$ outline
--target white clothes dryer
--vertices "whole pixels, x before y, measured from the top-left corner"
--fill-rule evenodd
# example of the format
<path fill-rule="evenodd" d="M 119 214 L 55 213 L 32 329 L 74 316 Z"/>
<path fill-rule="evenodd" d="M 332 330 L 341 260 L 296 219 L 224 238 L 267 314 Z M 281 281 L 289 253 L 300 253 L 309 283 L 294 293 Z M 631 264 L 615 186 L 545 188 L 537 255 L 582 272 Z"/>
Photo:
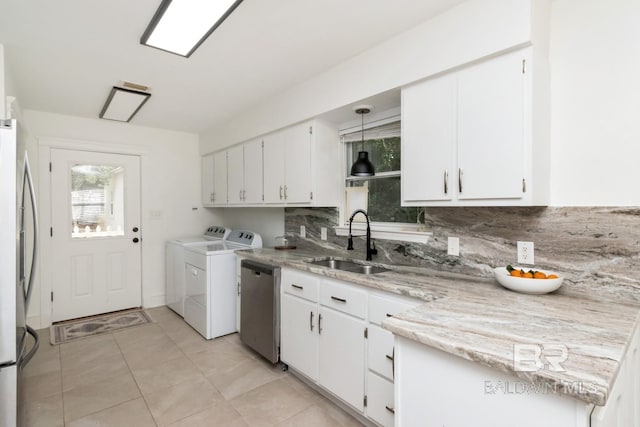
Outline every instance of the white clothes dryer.
<path fill-rule="evenodd" d="M 185 248 L 185 282 L 186 286 L 184 308 L 184 320 L 204 337 L 210 339 L 237 332 L 236 313 L 237 307 L 236 303 L 237 251 L 252 249 L 262 247 L 262 239 L 260 235 L 251 231 L 243 230 L 236 230 L 231 232 L 225 240 L 211 243 L 207 245 L 191 246 Z"/>
<path fill-rule="evenodd" d="M 205 235 L 186 237 L 167 241 L 165 247 L 165 272 L 166 294 L 166 302 L 167 306 L 182 317 L 184 317 L 185 277 L 185 269 L 184 252 L 186 247 L 204 245 L 210 244 L 216 241 L 221 241 L 229 235 L 231 229 L 221 226 L 213 226 L 206 229 Z"/>

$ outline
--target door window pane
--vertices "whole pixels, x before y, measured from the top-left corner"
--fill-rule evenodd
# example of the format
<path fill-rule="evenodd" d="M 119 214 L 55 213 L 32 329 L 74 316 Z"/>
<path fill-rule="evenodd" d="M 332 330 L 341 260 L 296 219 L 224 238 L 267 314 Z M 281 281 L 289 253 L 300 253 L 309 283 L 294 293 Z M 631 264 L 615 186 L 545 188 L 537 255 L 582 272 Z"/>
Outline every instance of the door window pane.
<path fill-rule="evenodd" d="M 92 165 L 76 164 L 71 167 L 71 188 L 72 238 L 84 238 L 124 236 L 124 170 L 122 166 L 106 165 Z"/>

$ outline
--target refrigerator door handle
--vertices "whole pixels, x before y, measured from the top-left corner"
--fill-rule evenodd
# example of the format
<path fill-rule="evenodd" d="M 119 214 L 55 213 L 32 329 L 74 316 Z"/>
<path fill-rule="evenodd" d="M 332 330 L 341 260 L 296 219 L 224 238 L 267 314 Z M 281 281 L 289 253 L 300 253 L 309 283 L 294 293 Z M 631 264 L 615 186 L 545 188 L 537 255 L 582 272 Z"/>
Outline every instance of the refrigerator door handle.
<path fill-rule="evenodd" d="M 32 292 L 38 253 L 38 239 L 39 231 L 38 224 L 37 205 L 29 160 L 26 152 L 25 151 L 23 178 L 22 201 L 21 205 L 22 215 L 24 215 L 26 185 L 28 185 L 32 211 L 33 227 L 33 249 L 28 284 L 24 291 L 25 305 L 25 313 L 27 312 Z M 24 228 L 24 221 L 22 221 L 21 227 Z M 24 230 L 20 230 L 22 235 Z"/>
<path fill-rule="evenodd" d="M 34 338 L 34 344 L 31 350 L 19 360 L 20 369 L 24 369 L 29 362 L 35 354 L 39 347 L 39 341 L 40 343 L 39 337 L 37 333 L 34 329 L 27 325 L 26 324 L 26 329 L 28 334 Z"/>

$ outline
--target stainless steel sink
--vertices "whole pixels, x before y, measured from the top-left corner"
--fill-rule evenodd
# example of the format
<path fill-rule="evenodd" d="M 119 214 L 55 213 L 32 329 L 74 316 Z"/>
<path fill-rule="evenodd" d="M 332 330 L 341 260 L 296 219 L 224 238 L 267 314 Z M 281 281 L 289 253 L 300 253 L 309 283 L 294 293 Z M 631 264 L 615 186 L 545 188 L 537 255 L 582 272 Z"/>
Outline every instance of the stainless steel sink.
<path fill-rule="evenodd" d="M 326 267 L 332 269 L 356 273 L 363 274 L 375 274 L 390 271 L 385 268 L 372 265 L 349 260 L 339 259 L 331 257 L 319 259 L 313 261 L 309 261 L 308 263 L 315 265 Z"/>

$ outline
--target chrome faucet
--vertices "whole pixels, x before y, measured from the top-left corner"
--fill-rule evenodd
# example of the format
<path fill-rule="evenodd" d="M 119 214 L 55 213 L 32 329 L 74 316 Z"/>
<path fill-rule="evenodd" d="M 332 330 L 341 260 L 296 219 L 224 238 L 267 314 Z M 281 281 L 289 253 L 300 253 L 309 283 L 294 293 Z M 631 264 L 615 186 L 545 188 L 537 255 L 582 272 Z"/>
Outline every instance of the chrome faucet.
<path fill-rule="evenodd" d="M 367 225 L 366 230 L 366 260 L 368 261 L 372 260 L 372 255 L 377 255 L 377 250 L 374 243 L 372 248 L 371 233 L 369 217 L 366 211 L 359 209 L 353 212 L 349 219 L 349 228 L 348 243 L 347 250 L 353 250 L 352 222 L 356 214 L 361 213 L 365 216 Z"/>

